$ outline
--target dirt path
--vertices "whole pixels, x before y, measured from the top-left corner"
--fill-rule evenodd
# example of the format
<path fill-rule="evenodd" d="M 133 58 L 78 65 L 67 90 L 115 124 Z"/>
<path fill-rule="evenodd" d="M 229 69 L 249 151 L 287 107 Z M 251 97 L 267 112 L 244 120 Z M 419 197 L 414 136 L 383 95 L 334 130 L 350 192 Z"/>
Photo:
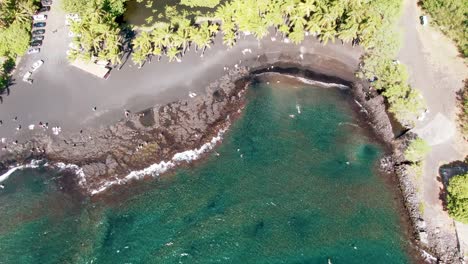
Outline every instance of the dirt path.
<path fill-rule="evenodd" d="M 462 159 L 468 152 L 467 144 L 461 140 L 457 131 L 456 116 L 456 92 L 463 87 L 463 80 L 468 78 L 468 69 L 463 60 L 459 56 L 456 45 L 435 28 L 431 26 L 421 26 L 419 22 L 421 11 L 417 6 L 416 1 L 404 0 L 404 12 L 400 24 L 403 35 L 403 44 L 399 56 L 399 60 L 406 65 L 410 74 L 410 84 L 421 91 L 425 99 L 430 112 L 424 120 L 419 122 L 413 131 L 423 138 L 432 146 L 432 150 L 427 156 L 422 177 L 415 179 L 416 185 L 420 187 L 419 193 L 424 205 L 424 216 L 431 230 L 436 231 L 429 235 L 430 240 L 435 237 L 441 238 L 455 235 L 454 222 L 443 209 L 439 194 L 441 183 L 437 180 L 439 166 L 452 161 Z M 468 252 L 468 228 L 461 227 L 457 229 L 463 251 Z"/>

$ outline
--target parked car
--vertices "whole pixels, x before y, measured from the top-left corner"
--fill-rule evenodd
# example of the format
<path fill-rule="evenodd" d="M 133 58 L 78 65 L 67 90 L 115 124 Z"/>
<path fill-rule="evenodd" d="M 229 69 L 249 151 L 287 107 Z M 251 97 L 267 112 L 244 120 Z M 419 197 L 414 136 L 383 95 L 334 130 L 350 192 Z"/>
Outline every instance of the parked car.
<path fill-rule="evenodd" d="M 30 48 L 27 53 L 29 54 L 33 54 L 38 53 L 40 52 L 40 48 Z"/>
<path fill-rule="evenodd" d="M 33 20 L 38 21 L 45 21 L 47 19 L 47 15 L 43 14 L 39 14 L 37 15 L 33 15 Z"/>
<path fill-rule="evenodd" d="M 52 0 L 41 0 L 41 4 L 44 6 L 48 6 L 52 5 Z"/>
<path fill-rule="evenodd" d="M 35 12 L 34 14 L 37 15 L 41 13 L 47 12 L 50 11 L 50 6 L 44 6 L 42 7 Z"/>
<path fill-rule="evenodd" d="M 111 63 L 110 62 L 109 60 L 97 60 L 95 63 L 95 64 L 103 66 L 107 66 Z"/>
<path fill-rule="evenodd" d="M 38 30 L 33 30 L 32 33 L 32 35 L 41 35 L 45 33 L 45 30 L 43 29 L 36 29 Z"/>
<path fill-rule="evenodd" d="M 35 62 L 34 62 L 31 67 L 31 71 L 33 72 L 37 70 L 37 69 L 41 67 L 44 62 L 43 60 L 39 60 Z"/>
<path fill-rule="evenodd" d="M 30 45 L 31 47 L 35 47 L 42 46 L 42 41 L 40 40 L 35 40 L 37 41 L 32 41 Z"/>
<path fill-rule="evenodd" d="M 425 26 L 426 24 L 427 26 L 428 22 L 427 16 L 420 16 L 420 21 L 421 25 Z"/>
<path fill-rule="evenodd" d="M 32 37 L 32 41 L 40 40 L 44 40 L 44 36 L 42 35 L 37 35 Z"/>
<path fill-rule="evenodd" d="M 23 77 L 23 81 L 27 82 L 31 84 L 32 84 L 32 79 L 30 78 L 32 74 L 32 72 L 28 71 L 28 73 L 27 71 Z"/>
<path fill-rule="evenodd" d="M 46 26 L 46 23 L 44 22 L 35 22 L 37 23 L 33 23 L 33 27 L 39 27 L 37 28 L 44 27 Z"/>

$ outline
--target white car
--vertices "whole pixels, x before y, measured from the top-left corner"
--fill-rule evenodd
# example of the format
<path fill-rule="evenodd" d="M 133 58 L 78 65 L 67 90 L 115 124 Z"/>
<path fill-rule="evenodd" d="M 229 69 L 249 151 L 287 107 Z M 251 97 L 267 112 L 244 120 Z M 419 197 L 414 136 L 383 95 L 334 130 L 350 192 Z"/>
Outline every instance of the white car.
<path fill-rule="evenodd" d="M 45 21 L 47 19 L 47 15 L 41 14 L 37 14 L 39 15 L 34 15 L 33 18 L 33 20 L 38 21 Z"/>
<path fill-rule="evenodd" d="M 69 31 L 68 34 L 69 37 L 81 37 L 81 34 L 77 34 L 71 31 Z"/>
<path fill-rule="evenodd" d="M 37 69 L 41 67 L 44 62 L 43 60 L 39 60 L 35 62 L 34 62 L 31 67 L 31 71 L 33 72 L 37 70 Z"/>
<path fill-rule="evenodd" d="M 98 65 L 105 66 L 109 65 L 110 61 L 108 60 L 97 60 L 95 63 Z"/>
<path fill-rule="evenodd" d="M 27 71 L 23 77 L 23 81 L 25 82 L 29 82 L 28 83 L 32 84 L 32 79 L 30 78 L 32 74 L 32 72 L 28 71 L 28 73 Z"/>
<path fill-rule="evenodd" d="M 40 48 L 30 48 L 27 52 L 27 54 L 32 54 L 39 53 L 40 52 Z"/>

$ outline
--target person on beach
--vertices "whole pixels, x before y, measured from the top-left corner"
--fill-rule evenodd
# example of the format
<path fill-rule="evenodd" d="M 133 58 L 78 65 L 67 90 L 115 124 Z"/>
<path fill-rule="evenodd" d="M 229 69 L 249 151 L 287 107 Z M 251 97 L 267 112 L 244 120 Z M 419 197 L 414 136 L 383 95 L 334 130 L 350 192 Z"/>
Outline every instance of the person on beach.
<path fill-rule="evenodd" d="M 92 109 L 94 110 L 92 111 L 96 111 L 97 109 L 97 107 L 95 105 Z"/>

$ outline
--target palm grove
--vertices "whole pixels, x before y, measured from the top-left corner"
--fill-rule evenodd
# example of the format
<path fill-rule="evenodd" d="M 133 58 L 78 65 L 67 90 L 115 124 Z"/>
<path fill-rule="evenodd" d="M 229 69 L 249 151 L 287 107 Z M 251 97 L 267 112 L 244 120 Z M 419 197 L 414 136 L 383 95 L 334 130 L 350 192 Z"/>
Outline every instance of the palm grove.
<path fill-rule="evenodd" d="M 9 74 L 13 67 L 15 58 L 24 54 L 29 45 L 32 16 L 37 8 L 36 3 L 32 0 L 4 0 L 0 2 L 0 92 L 9 82 Z"/>
<path fill-rule="evenodd" d="M 217 7 L 203 22 L 195 23 L 182 14 L 173 14 L 168 22 L 155 22 L 151 30 L 142 32 L 134 39 L 134 61 L 140 65 L 153 56 L 161 57 L 164 53 L 170 61 L 180 60 L 190 46 L 202 52 L 212 44 L 216 34 L 222 33 L 222 41 L 228 47 L 234 46 L 241 34 L 251 34 L 260 39 L 268 35 L 270 28 L 292 42 L 297 44 L 303 41 L 306 35 L 314 35 L 324 44 L 337 38 L 345 42 L 355 41 L 368 50 L 364 60 L 364 65 L 360 72 L 361 77 L 365 77 L 376 80 L 373 85 L 386 97 L 390 105 L 389 110 L 403 123 L 410 125 L 414 120 L 416 116 L 424 107 L 421 97 L 418 92 L 407 85 L 407 78 L 406 69 L 401 65 L 394 62 L 399 46 L 399 39 L 393 28 L 401 8 L 401 0 L 381 0 L 365 2 L 358 0 L 288 0 L 284 1 L 274 0 L 233 0 Z"/>

